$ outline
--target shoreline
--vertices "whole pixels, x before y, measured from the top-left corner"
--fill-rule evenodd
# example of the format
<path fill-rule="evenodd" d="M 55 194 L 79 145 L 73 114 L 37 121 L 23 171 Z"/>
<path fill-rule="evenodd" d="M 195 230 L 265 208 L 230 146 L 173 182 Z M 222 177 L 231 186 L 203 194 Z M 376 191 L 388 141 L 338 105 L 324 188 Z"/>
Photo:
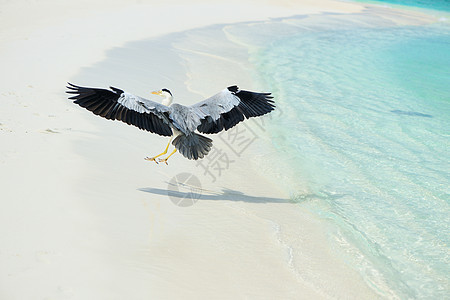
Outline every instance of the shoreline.
<path fill-rule="evenodd" d="M 351 0 L 352 3 L 356 3 L 365 4 L 375 7 L 381 7 L 398 10 L 405 10 L 428 15 L 439 18 L 444 17 L 450 17 L 450 11 L 434 9 L 427 7 L 402 4 L 386 2 L 383 2 L 375 0 L 366 0 L 362 1 L 358 0 Z"/>
<path fill-rule="evenodd" d="M 392 21 L 391 25 L 386 24 L 385 27 L 391 27 L 415 25 L 428 25 L 442 22 L 433 16 L 428 16 L 422 13 L 417 13 L 417 11 L 409 15 L 409 11 L 395 10 L 386 10 L 387 13 L 392 12 L 386 16 L 380 14 L 383 13 L 384 9 L 375 9 L 380 16 L 386 17 L 387 20 Z M 379 292 L 383 297 L 394 298 L 401 298 L 401 291 L 396 290 L 387 284 L 390 278 L 383 278 L 383 274 L 374 274 L 379 271 L 375 268 L 372 269 L 376 272 L 368 275 L 375 275 L 374 278 L 367 278 L 367 284 L 373 288 L 373 290 Z M 319 195 L 312 193 L 310 195 L 308 190 L 303 191 L 301 186 L 298 188 L 302 191 L 298 200 L 301 201 L 315 200 L 320 199 L 320 193 Z M 270 156 L 268 152 L 267 155 L 262 154 L 260 160 L 255 163 L 257 164 L 266 161 L 273 161 L 274 155 Z M 334 223 L 330 222 L 326 231 L 331 232 L 340 230 L 345 231 L 345 228 L 333 228 Z M 324 216 L 320 217 L 320 212 L 313 213 L 315 218 L 327 221 L 327 211 L 322 212 Z M 293 25 L 304 26 L 306 29 L 303 18 L 292 22 Z M 293 184 L 293 179 L 300 178 L 297 176 L 290 176 L 288 175 L 280 178 L 291 179 L 288 183 Z M 339 247 L 335 245 L 335 251 L 334 255 L 338 254 L 339 250 L 341 251 L 340 255 L 344 254 L 343 249 L 338 249 Z M 278 167 L 278 172 L 272 172 L 272 174 L 279 175 L 281 169 L 284 171 L 282 167 Z M 368 14 L 374 13 L 368 9 L 363 13 Z M 283 23 L 291 23 L 290 20 L 283 19 Z M 268 167 L 265 169 L 273 170 L 276 164 L 272 164 L 274 167 Z M 368 265 L 364 265 L 369 269 L 374 266 L 370 266 L 371 261 Z M 362 256 L 357 259 L 358 262 L 362 262 Z M 347 251 L 353 246 L 349 243 Z M 356 247 L 350 251 L 359 251 Z M 285 183 L 285 180 L 281 180 L 278 176 L 278 180 Z M 343 240 L 339 240 L 335 238 L 337 242 L 343 242 Z M 376 276 L 381 275 L 381 280 Z M 284 183 L 284 187 L 288 187 L 288 185 Z M 346 259 L 345 254 L 341 258 Z M 264 31 L 263 27 L 258 29 Z M 378 28 L 374 24 L 373 28 Z M 269 145 L 266 141 L 265 146 Z M 370 273 L 370 271 L 366 271 L 366 273 Z M 344 19 L 345 15 L 341 18 Z M 385 277 L 389 277 L 389 273 L 388 275 Z"/>
<path fill-rule="evenodd" d="M 226 282 L 235 287 L 223 291 L 225 298 L 238 297 L 241 293 L 263 297 L 288 297 L 292 294 L 302 294 L 309 298 L 325 298 L 331 295 L 345 296 L 345 286 L 352 289 L 356 295 L 373 295 L 353 271 L 347 269 L 328 252 L 327 239 L 319 223 L 306 212 L 295 209 L 296 205 L 289 200 L 289 196 L 271 181 L 257 173 L 249 172 L 250 164 L 254 151 L 250 143 L 247 149 L 237 149 L 229 146 L 238 146 L 228 140 L 228 133 L 247 132 L 246 139 L 254 138 L 249 133 L 249 124 L 242 123 L 233 130 L 212 136 L 214 148 L 206 159 L 196 162 L 189 161 L 179 156 L 174 156 L 168 166 L 157 166 L 153 164 L 143 164 L 136 159 L 149 144 L 163 146 L 166 139 L 143 132 L 136 132 L 135 128 L 128 126 L 118 126 L 117 122 L 109 122 L 87 115 L 88 119 L 93 121 L 110 133 L 103 139 L 90 142 L 81 155 L 86 156 L 97 148 L 111 148 L 115 151 L 97 158 L 91 162 L 98 169 L 112 169 L 109 162 L 122 154 L 133 158 L 133 168 L 123 176 L 144 179 L 148 172 L 156 171 L 160 176 L 150 183 L 146 180 L 135 182 L 134 189 L 139 191 L 142 204 L 147 207 L 153 229 L 144 251 L 163 259 L 167 254 L 159 248 L 163 245 L 176 252 L 168 256 L 158 274 L 149 274 L 157 278 L 149 284 L 159 298 L 183 296 L 174 292 L 169 293 L 171 281 L 187 281 L 195 292 L 190 297 L 200 296 L 213 297 Z M 162 75 L 148 75 L 152 82 L 167 81 L 165 73 L 178 72 L 184 67 L 188 72 L 185 78 L 178 76 L 176 81 L 169 83 L 175 98 L 185 104 L 194 103 L 209 95 L 199 96 L 197 90 L 204 86 L 205 93 L 214 93 L 228 85 L 238 82 L 244 87 L 253 85 L 244 61 L 236 60 L 236 54 L 244 49 L 227 42 L 222 25 L 196 29 L 176 34 L 176 43 L 172 45 L 173 36 L 134 42 L 123 48 L 110 51 L 107 60 L 92 66 L 79 74 L 79 78 L 95 78 L 110 66 L 126 61 L 131 70 L 138 68 L 143 57 L 132 49 L 139 49 L 142 56 L 152 49 L 156 60 L 162 57 L 171 64 L 166 64 Z M 321 288 L 303 278 L 294 265 L 290 243 L 295 244 L 299 238 L 311 246 L 301 248 L 310 255 L 294 258 L 308 266 L 313 255 L 315 266 L 323 276 L 331 265 L 336 266 L 336 271 L 354 280 L 340 280 Z M 171 179 L 181 172 L 189 172 L 199 179 L 203 190 L 200 199 L 192 206 L 180 209 L 169 200 Z M 106 182 L 101 189 L 106 191 L 115 178 L 116 171 L 111 174 L 102 176 Z M 152 257 L 139 258 L 146 267 L 158 264 Z M 180 238 L 189 248 L 191 253 L 178 253 Z M 134 142 L 118 146 L 117 142 L 127 136 L 134 136 Z M 177 255 L 182 256 L 183 265 L 195 266 L 196 270 L 180 268 Z M 192 276 L 191 271 L 200 274 L 195 282 L 183 278 Z M 204 257 L 209 263 L 198 263 L 196 256 Z M 132 85 L 125 77 L 113 80 Z M 210 286 L 212 291 L 201 291 L 202 285 Z M 222 270 L 220 276 L 210 267 L 212 261 L 214 269 Z M 167 269 L 177 269 L 177 274 L 167 273 Z M 123 55 L 123 49 L 128 49 L 127 60 Z M 183 82 L 189 88 L 185 91 L 179 82 Z M 208 74 L 208 78 L 203 78 L 197 74 Z M 243 53 L 237 58 L 248 59 Z M 292 225 L 303 229 L 288 229 Z M 173 240 L 168 240 L 166 235 L 173 236 Z M 254 134 L 264 134 L 256 129 Z M 215 169 L 221 167 L 225 168 L 221 172 Z M 151 59 L 145 63 L 152 66 Z M 108 227 L 116 228 L 112 222 Z M 314 251 L 321 254 L 314 257 Z M 83 180 L 80 185 L 87 185 Z M 161 212 L 155 213 L 157 207 Z M 325 249 L 319 251 L 313 248 Z"/>
<path fill-rule="evenodd" d="M 288 1 L 280 6 L 270 1 L 249 18 L 254 3 L 250 0 L 236 16 L 236 9 L 224 3 L 216 7 L 199 1 L 192 7 L 173 2 L 168 8 L 160 5 L 148 6 L 154 2 L 128 6 L 126 1 L 115 1 L 111 7 L 105 2 L 95 2 L 94 7 L 102 11 L 90 11 L 82 6 L 69 13 L 67 8 L 56 6 L 46 13 L 52 18 L 38 20 L 36 29 L 25 23 L 22 28 L 12 19 L 4 20 L 2 32 L 9 32 L 1 42 L 1 60 L 6 69 L 18 71 L 3 78 L 1 134 L 3 146 L 1 165 L 5 209 L 0 216 L 4 246 L 0 250 L 0 265 L 6 266 L 0 274 L 0 294 L 12 299 L 25 297 L 89 299 L 95 297 L 146 299 L 150 297 L 159 299 L 209 297 L 281 297 L 286 299 L 344 297 L 351 288 L 354 296 L 378 297 L 360 278 L 331 252 L 323 226 L 309 212 L 291 209 L 294 205 L 284 190 L 259 173 L 249 181 L 248 172 L 253 153 L 249 150 L 235 156 L 228 172 L 214 181 L 205 178 L 204 169 L 181 157 L 172 157 L 169 166 L 156 166 L 143 161 L 143 157 L 163 148 L 167 140 L 118 122 L 110 122 L 89 114 L 68 102 L 62 92 L 65 82 L 78 77 L 74 84 L 100 86 L 116 85 L 146 98 L 150 90 L 169 86 L 181 103 L 195 102 L 224 88 L 229 82 L 250 90 L 256 86 L 248 74 L 227 77 L 226 73 L 216 72 L 208 78 L 200 78 L 197 74 L 208 74 L 212 64 L 202 64 L 196 55 L 205 48 L 202 38 L 217 39 L 216 31 L 223 24 L 254 21 L 289 16 L 292 12 L 310 14 L 323 12 L 327 4 L 334 3 L 327 11 L 336 12 L 363 10 L 366 5 L 325 0 L 321 8 L 308 1 L 302 6 Z M 160 192 L 167 191 L 170 179 L 182 172 L 190 172 L 202 179 L 202 188 L 208 192 L 191 208 L 179 208 Z M 245 55 L 244 50 L 223 41 L 227 48 L 220 57 L 209 56 L 219 70 L 231 64 L 236 71 Z M 147 61 L 120 60 L 124 51 L 136 53 L 134 59 L 147 56 L 134 47 L 143 40 L 152 41 L 158 55 Z M 326 274 L 329 286 L 316 286 L 306 279 L 312 273 L 293 272 L 293 264 Z M 177 44 L 175 54 L 167 50 L 173 41 L 171 36 L 189 33 L 206 34 Z M 293 261 L 292 246 L 299 247 L 307 254 Z M 213 145 L 227 149 L 226 140 L 215 135 Z M 344 277 L 335 280 L 328 269 L 331 265 Z M 46 1 L 44 6 L 31 8 L 45 10 L 57 1 Z M 101 65 L 116 53 L 116 64 Z M 173 23 L 172 15 L 186 13 L 179 22 Z M 308 261 L 312 257 L 329 257 L 325 264 L 319 260 Z M 14 10 L 30 3 L 9 3 Z M 235 62 L 223 59 L 240 52 Z M 20 288 L 25 284 L 30 287 L 28 292 Z M 185 61 L 172 59 L 179 54 Z M 161 56 L 171 63 L 161 63 Z M 35 12 L 30 8 L 24 15 Z M 292 223 L 302 228 L 291 228 Z"/>

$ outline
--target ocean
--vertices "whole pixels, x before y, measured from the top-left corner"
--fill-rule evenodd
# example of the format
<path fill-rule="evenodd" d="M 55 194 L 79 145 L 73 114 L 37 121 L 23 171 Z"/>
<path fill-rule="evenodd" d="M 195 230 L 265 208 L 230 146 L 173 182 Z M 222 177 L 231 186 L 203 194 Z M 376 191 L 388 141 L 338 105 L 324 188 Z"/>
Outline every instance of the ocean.
<path fill-rule="evenodd" d="M 450 12 L 450 1 L 448 0 L 411 0 L 389 0 L 387 1 L 383 0 L 361 1 L 357 0 L 357 2 L 371 3 L 375 4 L 392 5 L 396 5 L 407 6 L 417 8 L 433 10 L 438 11 L 443 11 Z"/>
<path fill-rule="evenodd" d="M 247 45 L 261 90 L 273 91 L 279 113 L 267 123 L 268 132 L 265 146 L 274 149 L 263 156 L 259 164 L 267 164 L 266 171 L 279 180 L 301 207 L 307 209 L 335 229 L 329 235 L 337 253 L 362 275 L 365 281 L 382 296 L 389 298 L 450 299 L 450 188 L 450 25 L 445 19 L 431 24 L 397 25 L 382 17 L 383 11 L 374 14 L 334 15 L 291 18 L 256 24 L 240 25 L 226 29 L 231 40 Z M 445 7 L 449 1 L 441 1 Z"/>

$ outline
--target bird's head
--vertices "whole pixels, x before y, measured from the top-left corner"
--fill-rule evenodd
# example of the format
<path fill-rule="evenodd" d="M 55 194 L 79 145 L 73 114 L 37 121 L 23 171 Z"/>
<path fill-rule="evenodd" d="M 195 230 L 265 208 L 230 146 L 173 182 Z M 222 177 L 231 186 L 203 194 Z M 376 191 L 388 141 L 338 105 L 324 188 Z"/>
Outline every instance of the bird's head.
<path fill-rule="evenodd" d="M 163 99 L 162 104 L 168 106 L 172 103 L 173 97 L 170 91 L 169 90 L 164 88 L 165 89 L 163 89 L 159 91 L 153 91 L 152 94 L 158 95 L 162 97 L 163 97 Z"/>

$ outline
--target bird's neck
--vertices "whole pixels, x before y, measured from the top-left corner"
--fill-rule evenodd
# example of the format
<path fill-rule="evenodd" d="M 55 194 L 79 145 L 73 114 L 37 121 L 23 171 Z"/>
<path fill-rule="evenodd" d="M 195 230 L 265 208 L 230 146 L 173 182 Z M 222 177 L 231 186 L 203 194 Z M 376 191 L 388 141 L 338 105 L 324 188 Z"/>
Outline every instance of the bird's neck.
<path fill-rule="evenodd" d="M 166 106 L 170 106 L 171 105 L 173 100 L 172 96 L 167 96 L 169 97 L 165 97 L 162 102 L 162 104 Z"/>

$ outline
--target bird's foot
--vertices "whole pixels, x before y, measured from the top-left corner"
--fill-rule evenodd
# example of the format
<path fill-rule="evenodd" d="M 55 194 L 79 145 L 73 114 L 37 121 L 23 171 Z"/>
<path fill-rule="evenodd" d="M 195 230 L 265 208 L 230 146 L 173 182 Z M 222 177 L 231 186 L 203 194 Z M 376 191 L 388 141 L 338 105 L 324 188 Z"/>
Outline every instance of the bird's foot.
<path fill-rule="evenodd" d="M 162 162 L 165 163 L 167 165 L 169 164 L 167 162 L 168 158 L 160 158 L 159 161 L 161 164 Z"/>
<path fill-rule="evenodd" d="M 148 161 L 154 161 L 157 165 L 158 163 L 158 162 L 155 157 L 145 157 L 144 159 Z"/>

